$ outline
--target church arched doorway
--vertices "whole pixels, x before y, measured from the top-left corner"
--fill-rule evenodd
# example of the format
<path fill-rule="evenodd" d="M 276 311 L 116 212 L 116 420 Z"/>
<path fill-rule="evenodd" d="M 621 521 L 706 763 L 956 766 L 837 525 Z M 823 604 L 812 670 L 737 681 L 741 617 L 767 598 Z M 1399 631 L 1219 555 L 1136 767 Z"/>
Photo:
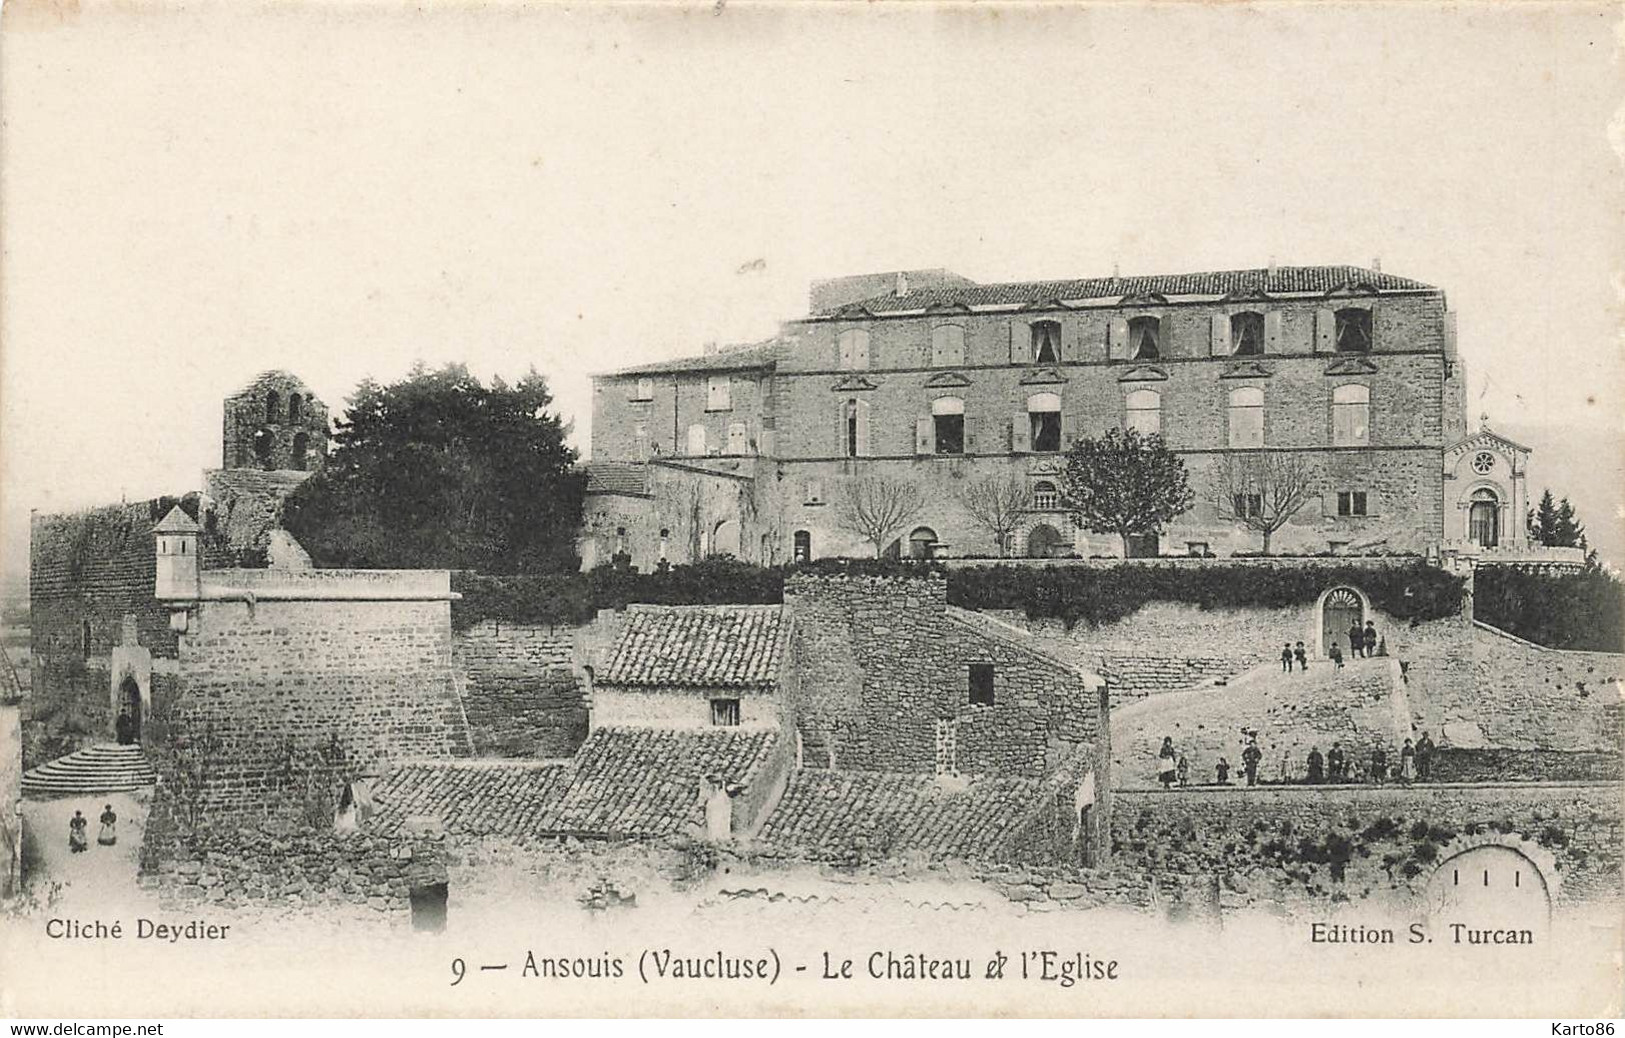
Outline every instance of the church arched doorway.
<path fill-rule="evenodd" d="M 1047 524 L 1038 524 L 1027 534 L 1026 555 L 1031 558 L 1057 558 L 1066 552 L 1067 543 L 1060 533 L 1053 527 Z"/>
<path fill-rule="evenodd" d="M 1486 548 L 1498 546 L 1498 533 L 1499 499 L 1493 490 L 1481 489 L 1474 492 L 1470 501 L 1468 526 L 1469 538 L 1472 542 Z"/>
<path fill-rule="evenodd" d="M 126 676 L 120 685 L 115 729 L 118 743 L 128 745 L 140 743 L 141 734 L 141 693 L 139 685 L 133 676 Z"/>
<path fill-rule="evenodd" d="M 1336 587 L 1325 593 L 1321 602 L 1320 644 L 1319 651 L 1322 656 L 1329 656 L 1333 645 L 1338 645 L 1345 658 L 1352 658 L 1354 653 L 1350 635 L 1351 628 L 1363 625 L 1366 618 L 1364 600 L 1358 592 L 1348 587 Z"/>

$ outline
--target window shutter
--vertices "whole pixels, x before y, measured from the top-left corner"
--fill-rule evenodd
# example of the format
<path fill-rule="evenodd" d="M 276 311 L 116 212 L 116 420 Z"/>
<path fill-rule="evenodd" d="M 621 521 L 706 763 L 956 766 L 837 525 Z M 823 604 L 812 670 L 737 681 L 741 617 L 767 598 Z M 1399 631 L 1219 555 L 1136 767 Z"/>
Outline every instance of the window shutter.
<path fill-rule="evenodd" d="M 934 422 L 930 416 L 917 418 L 915 425 L 915 449 L 917 455 L 929 455 L 934 453 Z"/>
<path fill-rule="evenodd" d="M 1126 319 L 1118 318 L 1112 320 L 1109 327 L 1108 352 L 1109 359 L 1118 360 L 1127 359 L 1129 350 L 1128 341 L 1128 323 Z"/>
<path fill-rule="evenodd" d="M 1371 516 L 1376 516 L 1381 514 L 1379 494 L 1377 490 L 1368 488 L 1365 492 L 1366 498 L 1366 515 Z"/>
<path fill-rule="evenodd" d="M 1214 314 L 1211 318 L 1210 356 L 1224 356 L 1230 352 L 1229 333 L 1229 318 L 1223 314 Z"/>
<path fill-rule="evenodd" d="M 981 423 L 980 419 L 966 414 L 963 418 L 963 450 L 966 455 L 977 453 L 979 449 L 979 439 L 978 435 Z"/>
<path fill-rule="evenodd" d="M 1031 451 L 1031 437 L 1030 416 L 1025 412 L 1020 412 L 1012 416 L 1011 427 L 1011 450 L 1018 453 Z"/>
<path fill-rule="evenodd" d="M 832 457 L 846 457 L 846 441 L 845 416 L 846 400 L 837 398 L 834 402 L 833 423 L 834 431 Z"/>
<path fill-rule="evenodd" d="M 1337 513 L 1337 493 L 1335 489 L 1327 489 L 1321 493 L 1321 512 L 1324 517 L 1336 517 Z"/>
<path fill-rule="evenodd" d="M 1073 414 L 1063 411 L 1061 417 L 1061 448 L 1063 452 L 1069 450 L 1076 435 L 1076 424 Z"/>
<path fill-rule="evenodd" d="M 1079 337 L 1079 329 L 1074 321 L 1062 321 L 1061 326 L 1061 334 L 1060 359 L 1064 362 L 1075 362 L 1080 360 Z"/>
<path fill-rule="evenodd" d="M 1265 313 L 1264 327 L 1265 331 L 1264 349 L 1266 354 L 1272 354 L 1279 353 L 1282 348 L 1282 324 L 1283 316 L 1281 312 L 1276 310 L 1270 310 Z"/>
<path fill-rule="evenodd" d="M 854 336 L 853 357 L 853 368 L 858 369 L 867 369 L 869 365 L 869 335 L 866 330 Z"/>
<path fill-rule="evenodd" d="M 1031 360 L 1031 330 L 1029 325 L 1022 321 L 1012 321 L 1010 325 L 1010 337 L 1009 360 L 1010 364 L 1024 364 Z"/>
<path fill-rule="evenodd" d="M 1333 310 L 1324 309 L 1316 311 L 1315 322 L 1315 333 L 1314 352 L 1319 353 L 1335 352 L 1335 328 L 1336 316 Z"/>
<path fill-rule="evenodd" d="M 860 400 L 856 402 L 856 454 L 861 457 L 869 456 L 871 452 L 869 440 L 869 405 L 867 401 Z"/>
<path fill-rule="evenodd" d="M 842 370 L 849 370 L 853 368 L 852 347 L 852 336 L 843 333 L 838 335 L 838 367 Z"/>

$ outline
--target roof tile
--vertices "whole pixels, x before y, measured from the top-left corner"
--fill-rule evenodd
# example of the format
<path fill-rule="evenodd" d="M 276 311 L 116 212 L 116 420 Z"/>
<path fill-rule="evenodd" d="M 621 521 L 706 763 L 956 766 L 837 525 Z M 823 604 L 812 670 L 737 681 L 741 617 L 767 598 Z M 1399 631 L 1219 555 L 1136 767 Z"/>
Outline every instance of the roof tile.
<path fill-rule="evenodd" d="M 631 605 L 612 661 L 600 680 L 600 684 L 673 687 L 767 687 L 777 680 L 788 628 L 781 605 L 732 606 L 669 606 Z"/>

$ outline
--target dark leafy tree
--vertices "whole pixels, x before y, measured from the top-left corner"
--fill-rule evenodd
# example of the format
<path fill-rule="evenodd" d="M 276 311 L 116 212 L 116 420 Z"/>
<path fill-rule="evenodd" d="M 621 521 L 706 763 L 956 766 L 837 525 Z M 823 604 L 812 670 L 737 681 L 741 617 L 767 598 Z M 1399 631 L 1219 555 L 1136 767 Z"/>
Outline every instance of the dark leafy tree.
<path fill-rule="evenodd" d="M 1155 533 L 1193 505 L 1194 497 L 1183 462 L 1167 448 L 1160 435 L 1144 436 L 1134 429 L 1113 429 L 1098 438 L 1088 437 L 1078 440 L 1068 452 L 1061 488 L 1063 504 L 1072 514 L 1073 523 L 1097 533 L 1116 533 L 1122 540 L 1127 555 L 1129 536 Z"/>
<path fill-rule="evenodd" d="M 581 517 L 585 477 L 572 469 L 577 455 L 563 440 L 568 428 L 551 408 L 552 397 L 544 378 L 532 370 L 513 387 L 497 377 L 488 388 L 459 363 L 431 371 L 420 364 L 400 381 L 385 387 L 369 379 L 358 387 L 337 427 L 333 450 L 324 469 L 292 493 L 285 506 L 284 524 L 321 565 L 369 568 L 455 568 L 497 573 L 520 573 L 571 570 L 578 566 L 575 537 Z"/>

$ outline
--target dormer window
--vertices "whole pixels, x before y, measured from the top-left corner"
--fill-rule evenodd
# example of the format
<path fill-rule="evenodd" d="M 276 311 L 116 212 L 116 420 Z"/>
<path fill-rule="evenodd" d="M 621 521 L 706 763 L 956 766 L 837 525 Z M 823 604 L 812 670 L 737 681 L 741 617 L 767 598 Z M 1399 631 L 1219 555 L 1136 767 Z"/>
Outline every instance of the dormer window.
<path fill-rule="evenodd" d="M 1370 310 L 1361 308 L 1346 308 L 1335 312 L 1335 347 L 1338 352 L 1370 352 L 1372 345 L 1372 315 Z"/>
<path fill-rule="evenodd" d="M 1230 324 L 1232 354 L 1239 356 L 1261 355 L 1264 351 L 1265 319 L 1263 314 L 1255 312 L 1243 312 L 1231 315 Z"/>
<path fill-rule="evenodd" d="M 1141 316 L 1130 319 L 1128 323 L 1128 331 L 1131 356 L 1135 359 L 1149 360 L 1160 358 L 1160 319 L 1150 316 Z"/>
<path fill-rule="evenodd" d="M 1057 321 L 1035 321 L 1031 326 L 1032 357 L 1035 363 L 1057 363 L 1060 358 L 1061 326 Z"/>

